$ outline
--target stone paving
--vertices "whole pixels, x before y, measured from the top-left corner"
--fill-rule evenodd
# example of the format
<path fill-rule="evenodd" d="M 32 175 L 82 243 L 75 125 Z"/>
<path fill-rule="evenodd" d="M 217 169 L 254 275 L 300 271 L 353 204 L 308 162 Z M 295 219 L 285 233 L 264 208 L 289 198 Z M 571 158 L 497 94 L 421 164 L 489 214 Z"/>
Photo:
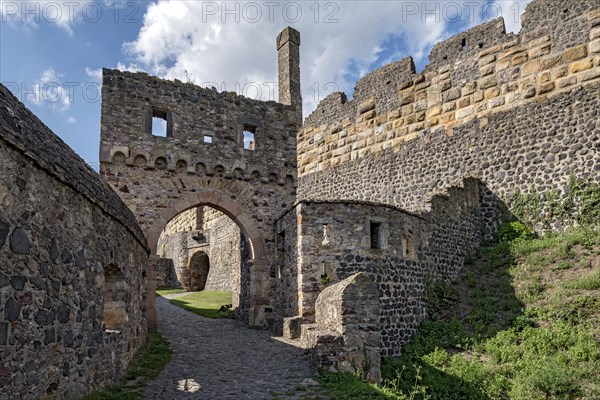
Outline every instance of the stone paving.
<path fill-rule="evenodd" d="M 235 321 L 207 319 L 170 304 L 167 299 L 157 297 L 158 330 L 170 343 L 173 350 L 172 359 L 157 379 L 149 383 L 146 388 L 144 399 L 274 399 L 327 399 L 327 397 L 311 378 L 313 375 L 308 358 L 304 351 L 271 338 L 268 332 L 260 330 L 254 330 Z"/>

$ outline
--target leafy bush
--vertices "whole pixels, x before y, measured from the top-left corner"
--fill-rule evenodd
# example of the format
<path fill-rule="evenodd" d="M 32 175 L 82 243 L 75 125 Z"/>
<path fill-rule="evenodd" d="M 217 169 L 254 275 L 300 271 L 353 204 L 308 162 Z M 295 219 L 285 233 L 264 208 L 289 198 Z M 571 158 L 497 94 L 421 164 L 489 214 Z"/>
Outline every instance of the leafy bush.
<path fill-rule="evenodd" d="M 503 242 L 509 242 L 513 241 L 517 239 L 530 239 L 534 237 L 533 232 L 526 225 L 519 221 L 513 221 L 505 224 L 500 227 L 498 234 L 498 239 Z"/>

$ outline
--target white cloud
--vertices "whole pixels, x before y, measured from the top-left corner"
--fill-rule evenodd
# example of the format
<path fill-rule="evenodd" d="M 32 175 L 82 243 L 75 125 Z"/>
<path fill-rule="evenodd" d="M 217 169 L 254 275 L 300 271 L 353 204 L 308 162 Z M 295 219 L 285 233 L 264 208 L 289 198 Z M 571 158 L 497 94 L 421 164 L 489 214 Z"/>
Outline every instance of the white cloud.
<path fill-rule="evenodd" d="M 67 123 L 70 124 L 76 124 L 77 122 L 77 121 L 74 117 L 70 116 L 67 119 Z"/>
<path fill-rule="evenodd" d="M 126 64 L 119 62 L 118 61 L 116 68 L 117 69 L 122 71 L 135 72 L 147 72 L 145 69 L 133 63 Z"/>
<path fill-rule="evenodd" d="M 305 115 L 311 112 L 320 100 L 335 89 L 351 95 L 356 80 L 347 72 L 350 64 L 357 68 L 360 76 L 369 72 L 370 65 L 381 55 L 382 44 L 391 34 L 403 41 L 404 49 L 392 55 L 388 61 L 411 55 L 418 61 L 426 60 L 428 48 L 451 34 L 448 21 L 453 10 L 444 8 L 446 3 L 430 0 L 419 1 L 394 1 L 280 2 L 222 2 L 158 0 L 148 5 L 141 28 L 136 39 L 123 45 L 124 51 L 135 59 L 139 65 L 127 66 L 120 64 L 118 69 L 143 69 L 152 74 L 171 79 L 175 78 L 205 86 L 215 86 L 220 90 L 236 91 L 256 98 L 257 87 L 261 87 L 262 100 L 278 100 L 270 95 L 270 85 L 277 81 L 277 56 L 274 39 L 284 27 L 290 25 L 302 33 L 301 68 Z M 477 24 L 485 17 L 480 14 L 471 17 L 471 24 Z M 469 11 L 465 5 L 460 11 L 464 13 Z M 253 81 L 259 85 L 247 85 Z"/>
<path fill-rule="evenodd" d="M 527 5 L 534 0 L 507 1 L 503 0 L 495 0 L 490 6 L 490 13 L 499 16 L 503 16 L 505 21 L 506 31 L 517 33 L 521 30 L 521 21 L 522 15 Z"/>
<path fill-rule="evenodd" d="M 63 74 L 57 74 L 53 67 L 50 67 L 42 72 L 41 76 L 33 85 L 33 90 L 27 94 L 27 99 L 32 103 L 41 107 L 47 107 L 54 112 L 62 113 L 69 109 L 71 105 L 71 100 L 72 92 L 67 84 L 62 81 Z"/>
<path fill-rule="evenodd" d="M 88 77 L 97 82 L 101 82 L 102 80 L 102 68 L 94 69 L 87 67 L 86 66 L 85 71 L 88 76 Z"/>
<path fill-rule="evenodd" d="M 6 24 L 16 28 L 21 28 L 27 31 L 32 31 L 37 29 L 41 23 L 46 23 L 53 24 L 67 32 L 70 36 L 74 36 L 73 25 L 81 21 L 88 21 L 92 22 L 99 17 L 98 11 L 102 12 L 99 5 L 92 0 L 81 0 L 75 1 L 65 0 L 53 1 L 25 0 L 21 1 L 7 0 L 0 0 L 0 15 L 2 24 Z"/>

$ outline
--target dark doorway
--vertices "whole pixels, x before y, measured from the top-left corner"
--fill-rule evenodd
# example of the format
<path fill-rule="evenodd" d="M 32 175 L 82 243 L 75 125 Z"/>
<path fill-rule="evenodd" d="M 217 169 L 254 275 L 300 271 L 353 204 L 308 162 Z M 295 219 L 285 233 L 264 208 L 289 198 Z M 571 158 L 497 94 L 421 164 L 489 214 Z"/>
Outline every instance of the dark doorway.
<path fill-rule="evenodd" d="M 210 263 L 208 254 L 202 251 L 199 251 L 192 256 L 189 263 L 190 275 L 190 285 L 192 291 L 201 291 L 205 289 L 210 267 Z"/>

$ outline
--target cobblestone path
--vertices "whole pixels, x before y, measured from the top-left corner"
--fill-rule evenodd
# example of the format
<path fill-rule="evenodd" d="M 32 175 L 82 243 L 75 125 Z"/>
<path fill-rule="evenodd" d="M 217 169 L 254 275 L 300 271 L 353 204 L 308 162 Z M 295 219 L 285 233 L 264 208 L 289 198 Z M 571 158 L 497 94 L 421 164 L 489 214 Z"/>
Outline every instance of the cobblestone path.
<path fill-rule="evenodd" d="M 207 319 L 170 304 L 165 298 L 157 297 L 158 330 L 170 343 L 173 350 L 172 359 L 157 379 L 147 384 L 144 398 L 165 400 L 176 399 L 279 399 L 283 400 L 300 399 L 327 399 L 319 387 L 310 386 L 312 373 L 305 351 L 270 338 L 269 332 L 251 329 L 231 320 L 219 320 Z"/>

